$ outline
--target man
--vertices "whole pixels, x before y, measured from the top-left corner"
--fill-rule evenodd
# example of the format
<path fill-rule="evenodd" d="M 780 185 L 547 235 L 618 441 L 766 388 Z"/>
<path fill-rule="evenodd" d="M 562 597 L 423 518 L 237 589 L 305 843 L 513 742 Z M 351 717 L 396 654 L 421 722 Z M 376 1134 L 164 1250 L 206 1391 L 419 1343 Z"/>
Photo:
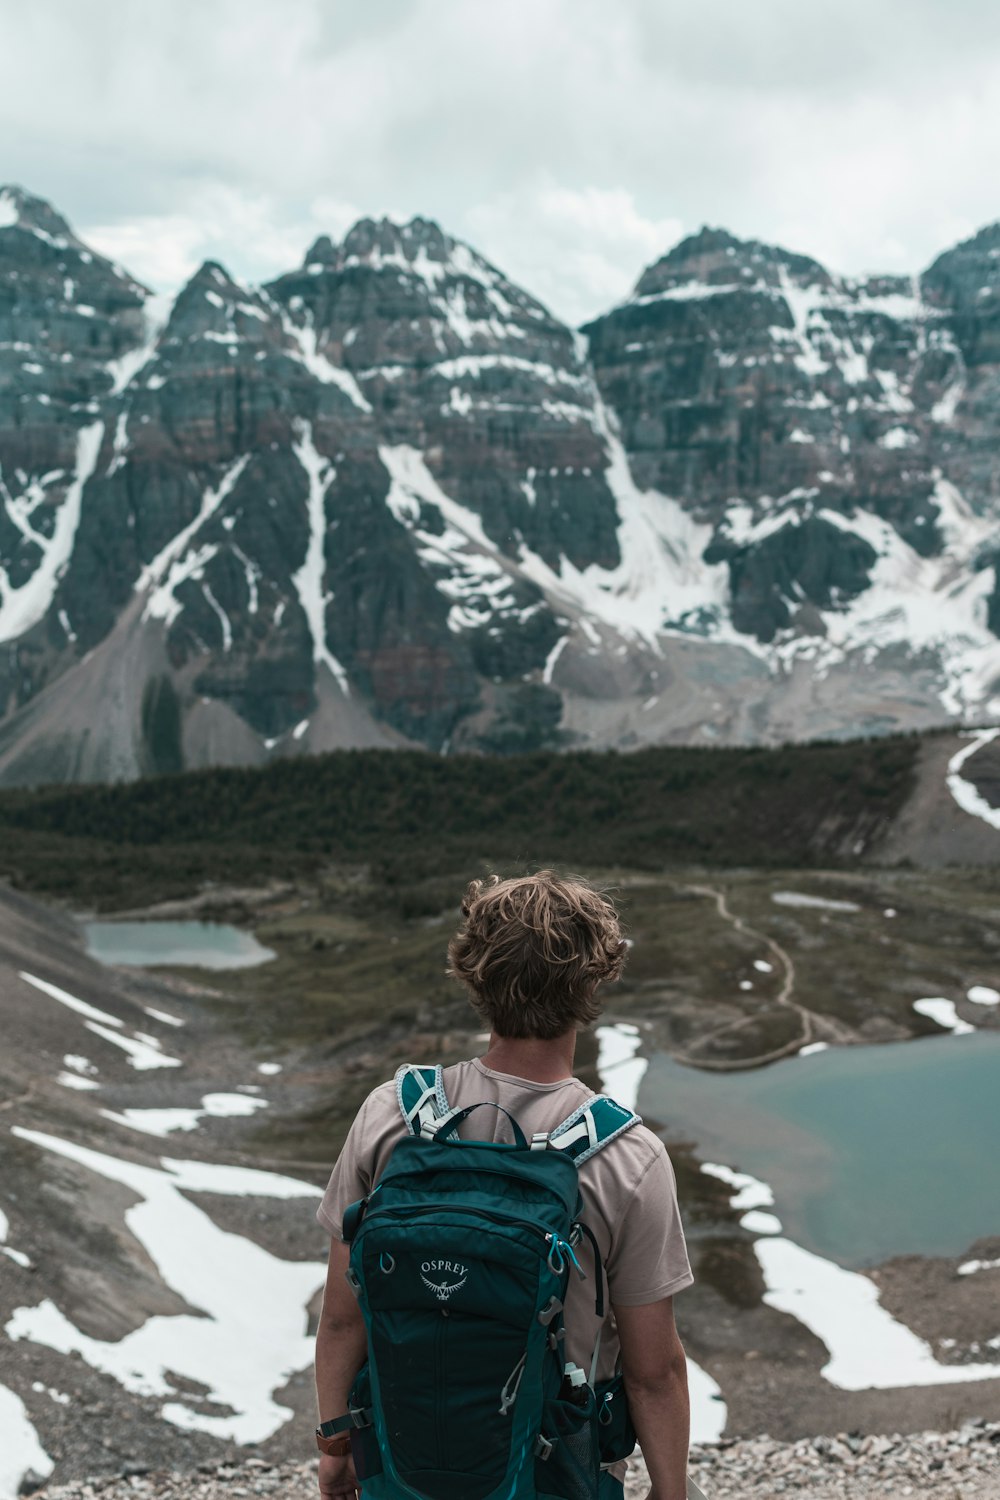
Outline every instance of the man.
<path fill-rule="evenodd" d="M 577 1031 L 598 1018 L 597 986 L 619 978 L 627 951 L 613 903 L 585 882 L 544 871 L 529 877 L 472 883 L 462 904 L 463 924 L 449 945 L 449 974 L 468 985 L 473 1006 L 491 1029 L 487 1054 L 444 1070 L 448 1103 L 458 1107 L 490 1100 L 511 1113 L 527 1135 L 553 1129 L 594 1094 L 572 1074 Z M 684 1500 L 689 1418 L 685 1357 L 674 1324 L 673 1296 L 692 1282 L 678 1208 L 673 1172 L 662 1141 L 638 1124 L 579 1166 L 584 1221 L 596 1237 L 607 1275 L 611 1307 L 603 1328 L 598 1379 L 612 1375 L 620 1352 L 630 1411 L 652 1482 L 646 1500 Z M 344 1209 L 373 1189 L 405 1127 L 392 1081 L 369 1094 L 351 1129 L 316 1217 L 333 1238 L 316 1350 L 316 1378 L 320 1421 L 328 1421 L 346 1411 L 353 1378 L 367 1356 L 365 1327 L 345 1277 L 350 1249 L 340 1238 Z M 588 1370 L 598 1329 L 591 1282 L 572 1277 L 565 1304 L 566 1358 Z M 325 1500 L 355 1496 L 357 1483 L 349 1453 L 320 1459 L 320 1491 Z M 506 1139 L 509 1126 L 501 1111 L 480 1111 L 461 1128 L 467 1138 Z M 625 1464 L 602 1478 L 601 1496 L 621 1497 Z"/>

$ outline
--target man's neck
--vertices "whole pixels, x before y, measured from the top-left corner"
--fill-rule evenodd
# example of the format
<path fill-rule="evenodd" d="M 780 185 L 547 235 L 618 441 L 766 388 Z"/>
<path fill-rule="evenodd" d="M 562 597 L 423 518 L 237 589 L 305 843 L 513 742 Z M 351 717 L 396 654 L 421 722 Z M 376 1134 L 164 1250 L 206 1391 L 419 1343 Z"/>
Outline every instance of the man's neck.
<path fill-rule="evenodd" d="M 484 1065 L 495 1071 L 536 1083 L 555 1083 L 572 1076 L 576 1042 L 576 1030 L 572 1029 L 558 1037 L 548 1040 L 533 1038 L 507 1038 L 491 1033 L 489 1050 L 482 1059 Z"/>

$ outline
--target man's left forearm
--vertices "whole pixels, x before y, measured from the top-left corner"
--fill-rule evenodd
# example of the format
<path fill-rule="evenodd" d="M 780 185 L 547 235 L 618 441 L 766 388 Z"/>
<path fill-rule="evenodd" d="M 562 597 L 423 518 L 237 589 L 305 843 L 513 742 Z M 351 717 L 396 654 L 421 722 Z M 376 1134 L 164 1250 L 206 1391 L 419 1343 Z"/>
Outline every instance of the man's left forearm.
<path fill-rule="evenodd" d="M 320 1424 L 346 1414 L 350 1390 L 367 1354 L 366 1330 L 360 1310 L 344 1278 L 348 1257 L 348 1247 L 335 1241 L 331 1248 L 326 1291 L 316 1340 L 315 1365 L 318 1417 Z M 318 1480 L 321 1500 L 356 1500 L 358 1488 L 354 1466 L 350 1451 L 338 1456 L 320 1456 Z"/>
<path fill-rule="evenodd" d="M 346 1413 L 350 1390 L 357 1374 L 367 1356 L 367 1341 L 363 1318 L 356 1308 L 356 1319 L 349 1321 L 321 1320 L 316 1339 L 315 1368 L 318 1414 L 321 1423 Z"/>
<path fill-rule="evenodd" d="M 362 1314 L 346 1279 L 349 1257 L 349 1246 L 335 1239 L 331 1244 L 325 1294 L 316 1338 L 315 1371 L 319 1422 L 325 1422 L 344 1414 L 347 1409 L 348 1396 L 355 1377 L 367 1356 L 367 1338 Z"/>

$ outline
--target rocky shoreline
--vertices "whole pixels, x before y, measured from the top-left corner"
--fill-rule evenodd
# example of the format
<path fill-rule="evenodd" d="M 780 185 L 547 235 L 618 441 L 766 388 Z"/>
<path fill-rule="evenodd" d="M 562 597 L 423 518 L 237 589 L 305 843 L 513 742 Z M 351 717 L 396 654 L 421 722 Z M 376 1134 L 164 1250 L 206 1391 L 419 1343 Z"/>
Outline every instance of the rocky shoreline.
<path fill-rule="evenodd" d="M 910 1496 L 933 1495 L 939 1500 L 996 1500 L 1000 1495 L 1000 1423 L 977 1420 L 954 1432 L 861 1436 L 849 1433 L 779 1444 L 769 1438 L 743 1439 L 692 1448 L 690 1472 L 709 1500 L 731 1500 L 751 1494 L 763 1500 L 776 1495 L 808 1494 L 811 1500 L 900 1500 Z M 38 1490 L 38 1500 L 208 1500 L 269 1496 L 274 1500 L 317 1500 L 316 1462 L 273 1464 L 254 1457 L 241 1463 L 203 1464 L 193 1471 L 154 1472 L 135 1465 L 119 1475 Z M 625 1500 L 642 1500 L 649 1485 L 641 1459 L 631 1466 Z"/>

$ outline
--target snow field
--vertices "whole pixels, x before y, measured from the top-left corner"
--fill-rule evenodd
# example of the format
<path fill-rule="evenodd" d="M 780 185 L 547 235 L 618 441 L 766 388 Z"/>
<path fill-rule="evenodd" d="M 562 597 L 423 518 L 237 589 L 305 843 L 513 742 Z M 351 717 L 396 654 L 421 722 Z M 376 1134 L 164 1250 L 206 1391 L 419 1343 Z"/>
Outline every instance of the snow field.
<path fill-rule="evenodd" d="M 189 1314 L 153 1317 L 119 1341 L 103 1341 L 81 1333 L 51 1301 L 15 1309 L 4 1330 L 10 1340 L 28 1339 L 64 1353 L 77 1350 L 91 1365 L 114 1377 L 127 1391 L 163 1399 L 162 1416 L 173 1425 L 241 1443 L 264 1441 L 288 1419 L 290 1411 L 275 1402 L 271 1393 L 293 1373 L 310 1365 L 313 1341 L 307 1336 L 305 1305 L 325 1280 L 324 1262 L 283 1261 L 243 1236 L 222 1230 L 184 1194 L 199 1191 L 284 1198 L 321 1196 L 311 1185 L 273 1173 L 163 1159 L 157 1169 L 122 1160 L 47 1134 L 14 1127 L 14 1135 L 97 1174 L 130 1187 L 140 1199 L 125 1212 L 126 1225 L 144 1247 L 165 1282 L 194 1310 Z M 208 1386 L 210 1395 L 196 1404 L 219 1407 L 218 1414 L 195 1410 L 171 1382 L 167 1370 Z"/>
<path fill-rule="evenodd" d="M 104 433 L 104 422 L 98 421 L 80 429 L 77 438 L 74 474 L 58 509 L 50 536 L 33 528 L 24 507 L 7 501 L 7 514 L 14 523 L 41 551 L 42 558 L 26 583 L 15 589 L 10 583 L 4 570 L 0 566 L 0 642 L 12 640 L 24 634 L 43 619 L 51 607 L 58 582 L 71 557 L 81 512 L 83 489 L 95 469 Z"/>
<path fill-rule="evenodd" d="M 144 1008 L 146 1014 L 155 1019 L 175 1027 L 180 1027 L 186 1024 L 183 1020 L 161 1010 L 148 1006 Z"/>
<path fill-rule="evenodd" d="M 107 364 L 107 369 L 112 378 L 112 394 L 119 395 L 154 358 L 159 340 L 168 322 L 175 298 L 172 292 L 149 295 L 143 307 L 144 337 L 139 346 Z M 119 451 L 116 441 L 116 463 Z"/>
<path fill-rule="evenodd" d="M 929 997 L 915 1001 L 912 1008 L 917 1013 L 935 1021 L 938 1025 L 956 1035 L 973 1033 L 977 1028 L 958 1018 L 955 1003 L 944 997 Z"/>
<path fill-rule="evenodd" d="M 100 1085 L 96 1080 L 82 1076 L 79 1072 L 63 1071 L 57 1077 L 57 1081 L 61 1086 L 80 1091 L 93 1091 L 99 1089 Z"/>
<path fill-rule="evenodd" d="M 309 540 L 304 561 L 292 579 L 308 621 L 313 641 L 313 658 L 317 665 L 325 664 L 346 697 L 351 696 L 347 675 L 340 663 L 329 650 L 326 639 L 326 609 L 331 597 L 323 592 L 327 525 L 325 505 L 327 493 L 336 476 L 336 471 L 328 460 L 319 454 L 313 442 L 311 424 L 298 420 L 295 425 L 299 440 L 292 447 L 308 479 L 308 494 Z"/>
<path fill-rule="evenodd" d="M 0 229 L 16 226 L 20 218 L 20 211 L 12 194 L 5 190 L 0 195 Z"/>
<path fill-rule="evenodd" d="M 854 902 L 822 897 L 798 892 L 781 890 L 771 893 L 771 899 L 774 904 L 792 908 L 814 909 L 845 913 L 859 912 L 862 908 Z"/>
<path fill-rule="evenodd" d="M 200 579 L 207 564 L 216 554 L 218 547 L 213 544 L 206 544 L 192 551 L 187 550 L 199 530 L 218 510 L 232 492 L 250 459 L 251 454 L 243 454 L 228 467 L 216 488 L 206 488 L 199 511 L 195 518 L 174 537 L 142 571 L 135 585 L 135 592 L 148 592 L 142 619 L 159 618 L 169 627 L 180 613 L 182 608 L 173 591 L 189 578 Z"/>
<path fill-rule="evenodd" d="M 930 1347 L 880 1305 L 878 1288 L 869 1277 L 850 1271 L 795 1244 L 783 1236 L 781 1221 L 774 1214 L 760 1214 L 759 1207 L 773 1205 L 773 1192 L 767 1184 L 723 1165 L 705 1163 L 701 1170 L 737 1189 L 730 1206 L 744 1210 L 740 1225 L 759 1236 L 753 1248 L 765 1280 L 765 1303 L 794 1317 L 821 1340 L 830 1356 L 820 1372 L 829 1383 L 843 1390 L 890 1389 L 921 1385 L 942 1385 L 1000 1378 L 1000 1365 L 943 1365 L 936 1360 Z"/>
<path fill-rule="evenodd" d="M 158 1039 L 150 1034 L 138 1032 L 133 1036 L 122 1034 L 123 1022 L 118 1018 L 97 1008 L 48 982 L 22 971 L 19 976 L 24 981 L 84 1018 L 85 1028 L 127 1053 L 130 1064 L 140 1070 L 181 1066 L 181 1061 L 165 1053 Z M 96 1070 L 83 1058 L 70 1054 L 63 1060 L 74 1072 L 84 1076 L 77 1078 L 65 1073 L 58 1080 L 66 1086 L 78 1089 L 97 1087 L 85 1075 Z"/>
<path fill-rule="evenodd" d="M 974 1259 L 963 1263 L 958 1268 L 958 1274 L 963 1276 L 973 1274 L 985 1270 L 991 1270 L 1000 1268 L 1000 1259 L 987 1261 Z"/>
<path fill-rule="evenodd" d="M 517 570 L 496 556 L 478 515 L 457 503 L 440 488 L 418 450 L 406 445 L 382 445 L 378 451 L 392 482 L 385 502 L 393 516 L 419 543 L 418 556 L 433 567 L 436 587 L 453 604 L 448 617 L 449 628 L 456 632 L 485 623 L 496 613 L 514 608 L 513 587 Z M 421 503 L 435 507 L 443 519 L 444 529 L 440 535 L 418 526 Z"/>
<path fill-rule="evenodd" d="M 352 374 L 345 369 L 334 364 L 317 350 L 317 332 L 312 321 L 311 314 L 306 308 L 303 312 L 304 323 L 296 324 L 282 309 L 281 316 L 282 326 L 293 347 L 290 351 L 320 383 L 335 385 L 346 394 L 356 408 L 370 415 L 373 409 L 363 394 Z"/>
<path fill-rule="evenodd" d="M 23 1268 L 30 1268 L 31 1262 L 28 1256 L 5 1243 L 9 1232 L 9 1221 L 4 1212 L 0 1209 L 0 1252 Z"/>
<path fill-rule="evenodd" d="M 995 829 L 1000 829 L 1000 808 L 993 807 L 978 791 L 975 786 L 963 779 L 960 773 L 963 766 L 981 747 L 995 740 L 1000 733 L 1000 726 L 971 731 L 970 743 L 952 757 L 949 762 L 946 783 L 949 791 L 960 808 L 970 815 L 979 818 Z"/>
<path fill-rule="evenodd" d="M 127 1127 L 151 1135 L 164 1137 L 173 1132 L 188 1132 L 197 1128 L 202 1118 L 246 1117 L 268 1106 L 266 1100 L 250 1097 L 246 1094 L 213 1093 L 203 1096 L 200 1108 L 125 1108 L 119 1112 L 100 1110 L 101 1116 Z"/>
<path fill-rule="evenodd" d="M 0 1500 L 18 1500 L 22 1480 L 29 1470 L 43 1479 L 50 1475 L 54 1467 L 53 1461 L 43 1448 L 39 1437 L 20 1398 L 6 1386 L 0 1385 L 0 1431 L 3 1435 L 3 1441 L 0 1445 Z"/>

